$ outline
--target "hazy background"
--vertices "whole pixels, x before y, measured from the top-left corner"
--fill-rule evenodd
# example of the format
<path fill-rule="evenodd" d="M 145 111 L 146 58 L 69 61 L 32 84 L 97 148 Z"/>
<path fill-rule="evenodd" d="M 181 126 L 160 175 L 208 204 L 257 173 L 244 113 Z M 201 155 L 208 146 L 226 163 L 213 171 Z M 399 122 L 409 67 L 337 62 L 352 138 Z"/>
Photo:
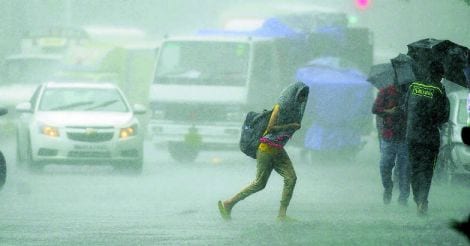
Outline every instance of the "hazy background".
<path fill-rule="evenodd" d="M 235 15 L 259 15 L 268 10 L 277 9 L 288 11 L 307 9 L 315 5 L 349 13 L 352 17 L 357 19 L 356 26 L 369 27 L 374 33 L 377 62 L 394 57 L 399 52 L 406 52 L 406 44 L 427 37 L 433 37 L 439 39 L 448 39 L 466 46 L 470 46 L 470 4 L 465 0 L 371 0 L 368 8 L 364 10 L 357 9 L 353 0 L 288 0 L 227 0 L 223 1 L 215 0 L 175 0 L 171 1 L 155 0 L 0 0 L 0 56 L 5 56 L 19 50 L 17 43 L 23 32 L 53 25 L 67 24 L 71 26 L 90 25 L 110 25 L 140 28 L 154 35 L 158 38 L 166 34 L 176 34 L 190 32 L 200 28 L 221 26 L 225 18 Z"/>
<path fill-rule="evenodd" d="M 149 141 L 145 142 L 144 170 L 140 177 L 115 175 L 111 170 L 85 166 L 69 167 L 56 166 L 48 167 L 43 174 L 31 174 L 15 167 L 16 145 L 13 139 L 0 138 L 0 147 L 7 159 L 8 173 L 6 185 L 0 193 L 0 245 L 258 245 L 467 245 L 466 239 L 449 228 L 448 224 L 451 219 L 462 219 L 468 216 L 470 196 L 468 185 L 435 184 L 431 190 L 430 217 L 423 219 L 416 217 L 416 207 L 410 197 L 410 205 L 403 209 L 395 201 L 387 207 L 383 205 L 378 163 L 380 157 L 376 132 L 367 137 L 367 144 L 355 160 L 338 162 L 305 161 L 298 148 L 286 147 L 296 169 L 298 181 L 288 215 L 301 219 L 299 223 L 283 225 L 275 222 L 283 180 L 274 172 L 265 190 L 240 203 L 234 211 L 232 223 L 227 223 L 220 218 L 216 201 L 228 198 L 254 178 L 256 162 L 238 151 L 224 152 L 212 151 L 202 153 L 194 163 L 179 163 L 171 159 L 166 149 L 155 148 Z M 366 10 L 357 9 L 353 0 L 166 0 L 0 0 L 0 58 L 19 52 L 19 41 L 24 32 L 46 28 L 52 25 L 86 26 L 93 25 L 141 28 L 157 40 L 166 35 L 190 33 L 200 28 L 220 27 L 229 18 L 236 16 L 263 16 L 275 13 L 320 8 L 347 12 L 353 21 L 351 25 L 370 28 L 373 33 L 375 64 L 407 52 L 406 44 L 428 37 L 450 40 L 470 48 L 470 4 L 468 0 L 374 0 Z"/>

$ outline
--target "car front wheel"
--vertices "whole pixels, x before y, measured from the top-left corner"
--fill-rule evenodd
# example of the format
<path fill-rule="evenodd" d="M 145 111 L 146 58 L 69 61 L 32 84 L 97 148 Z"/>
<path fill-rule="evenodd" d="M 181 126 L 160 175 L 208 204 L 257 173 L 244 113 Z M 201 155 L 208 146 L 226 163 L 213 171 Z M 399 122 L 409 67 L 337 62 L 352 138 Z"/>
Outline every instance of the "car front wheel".
<path fill-rule="evenodd" d="M 27 149 L 26 157 L 24 161 L 29 171 L 32 172 L 37 173 L 43 171 L 44 166 L 43 163 L 36 161 L 34 161 L 32 155 L 32 151 L 31 144 L 29 143 Z"/>
<path fill-rule="evenodd" d="M 17 132 L 16 141 L 16 164 L 18 168 L 24 168 L 26 159 L 24 145 L 23 145 L 18 133 Z"/>
<path fill-rule="evenodd" d="M 445 146 L 445 147 L 441 149 L 438 155 L 436 162 L 435 168 L 434 170 L 433 181 L 439 184 L 448 184 L 452 183 L 453 175 L 454 177 L 453 169 L 454 165 L 452 161 L 450 153 L 451 151 L 452 146 Z"/>

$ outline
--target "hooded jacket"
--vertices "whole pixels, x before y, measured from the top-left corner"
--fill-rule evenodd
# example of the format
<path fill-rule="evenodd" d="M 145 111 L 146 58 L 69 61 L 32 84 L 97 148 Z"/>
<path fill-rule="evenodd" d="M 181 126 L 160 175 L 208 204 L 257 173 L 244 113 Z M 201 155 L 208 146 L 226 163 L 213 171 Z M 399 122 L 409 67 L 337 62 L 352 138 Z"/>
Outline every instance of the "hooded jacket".
<path fill-rule="evenodd" d="M 277 101 L 275 107 L 279 106 L 279 112 L 277 120 L 275 125 L 284 125 L 294 123 L 301 123 L 305 109 L 306 104 L 306 100 L 303 102 L 299 102 L 299 95 L 304 92 L 308 98 L 309 87 L 303 83 L 299 82 L 295 82 L 287 87 L 282 91 L 280 96 Z M 292 129 L 289 129 L 281 131 L 272 131 L 268 133 L 259 140 L 274 147 L 283 147 L 288 141 L 292 136 L 296 130 Z"/>
<path fill-rule="evenodd" d="M 382 123 L 380 127 L 379 133 L 382 139 L 389 141 L 404 141 L 405 137 L 406 127 L 406 118 L 405 113 L 401 106 L 403 99 L 405 95 L 394 83 L 393 85 L 380 89 L 372 108 L 372 113 L 373 113 L 380 117 L 381 121 L 377 120 L 378 123 Z M 390 109 L 396 107 L 397 111 L 391 114 L 385 112 L 386 109 Z"/>

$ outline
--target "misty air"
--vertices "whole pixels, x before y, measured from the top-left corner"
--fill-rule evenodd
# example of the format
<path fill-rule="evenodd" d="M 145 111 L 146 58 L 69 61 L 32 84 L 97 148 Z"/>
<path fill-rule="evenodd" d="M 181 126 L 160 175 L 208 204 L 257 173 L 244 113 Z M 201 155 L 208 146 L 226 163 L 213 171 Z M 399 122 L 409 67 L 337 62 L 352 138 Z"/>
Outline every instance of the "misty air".
<path fill-rule="evenodd" d="M 202 1 L 121 0 L 2 0 L 0 11 L 0 245 L 470 245 L 470 0 L 302 0 Z"/>

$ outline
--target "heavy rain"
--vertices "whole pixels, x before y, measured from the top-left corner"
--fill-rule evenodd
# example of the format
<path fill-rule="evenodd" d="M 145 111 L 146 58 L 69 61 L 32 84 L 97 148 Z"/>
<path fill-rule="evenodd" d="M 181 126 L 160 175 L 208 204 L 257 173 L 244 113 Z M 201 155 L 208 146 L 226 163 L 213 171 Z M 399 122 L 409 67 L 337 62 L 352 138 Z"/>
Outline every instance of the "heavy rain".
<path fill-rule="evenodd" d="M 468 245 L 470 212 L 470 148 L 464 133 L 470 125 L 468 99 L 470 83 L 470 0 L 464 0 L 224 0 L 172 0 L 2 0 L 0 8 L 0 245 Z M 379 98 L 391 86 L 402 95 L 395 106 L 381 106 Z M 258 135 L 245 118 L 264 111 L 268 116 Z M 240 150 L 250 145 L 244 139 L 254 136 L 256 141 L 250 155 Z M 433 123 L 417 125 L 421 132 L 410 126 L 418 116 Z M 404 147 L 406 154 L 391 149 Z M 429 193 L 420 188 L 430 183 Z M 404 115 L 391 118 L 397 111 Z"/>

